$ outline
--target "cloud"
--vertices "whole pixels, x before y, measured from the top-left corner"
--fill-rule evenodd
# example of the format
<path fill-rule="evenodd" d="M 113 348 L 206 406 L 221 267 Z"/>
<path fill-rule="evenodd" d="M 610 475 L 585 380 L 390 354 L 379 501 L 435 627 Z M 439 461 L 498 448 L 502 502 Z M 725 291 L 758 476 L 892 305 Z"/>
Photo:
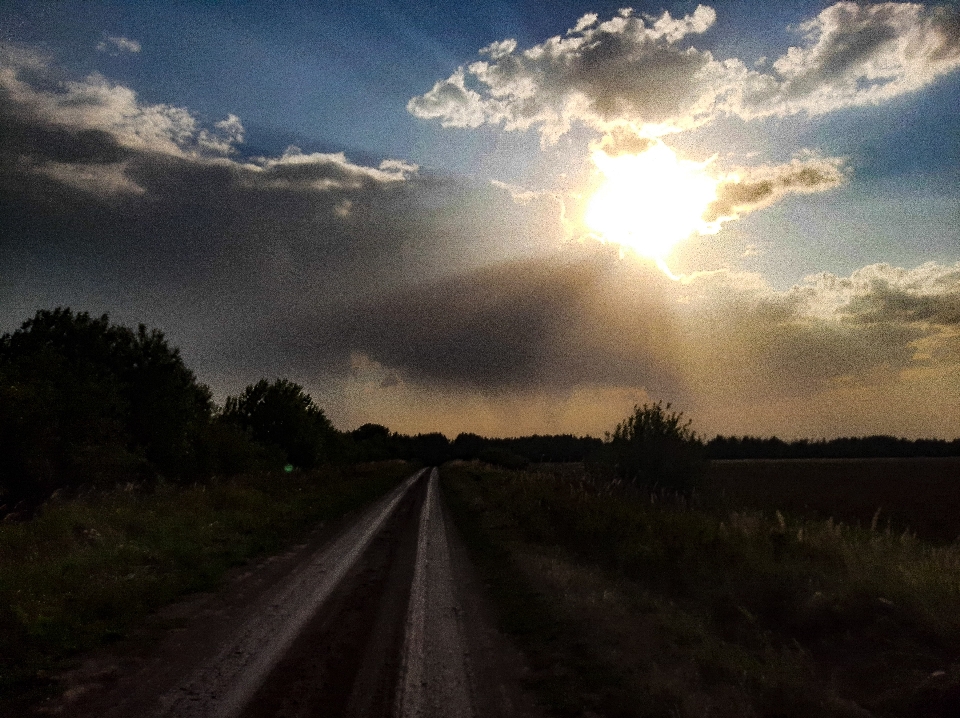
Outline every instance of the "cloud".
<path fill-rule="evenodd" d="M 775 291 L 758 276 L 724 272 L 702 275 L 679 285 L 644 265 L 603 251 L 585 251 L 508 263 L 372 297 L 337 315 L 349 319 L 333 334 L 378 369 L 365 401 L 374 402 L 382 376 L 396 377 L 402 396 L 459 397 L 486 412 L 498 413 L 503 426 L 510 427 L 512 398 L 528 397 L 538 406 L 568 412 L 572 396 L 634 394 L 671 399 L 706 421 L 705 429 L 787 434 L 887 431 L 948 435 L 960 429 L 956 420 L 947 427 L 917 403 L 905 402 L 899 418 L 890 413 L 884 396 L 903 396 L 907 387 L 928 399 L 940 391 L 960 390 L 957 319 L 960 267 L 931 264 L 907 270 L 877 264 L 844 277 L 818 274 L 785 291 Z M 830 403 L 854 395 L 862 398 L 840 409 Z M 607 416 L 593 407 L 583 406 L 584 415 Z M 586 430 L 588 425 L 571 421 L 566 430 Z M 594 433 L 610 427 L 589 426 Z"/>
<path fill-rule="evenodd" d="M 805 158 L 794 158 L 790 163 L 779 165 L 763 165 L 737 169 L 727 174 L 717 186 L 717 199 L 708 207 L 703 220 L 708 223 L 712 223 L 714 231 L 719 230 L 722 223 L 739 218 L 749 213 L 766 207 L 791 194 L 810 194 L 830 190 L 842 184 L 846 178 L 843 158 L 832 158 L 809 157 Z"/>
<path fill-rule="evenodd" d="M 804 284 L 794 289 L 794 293 L 811 314 L 819 316 L 835 315 L 859 324 L 919 324 L 944 328 L 960 326 L 960 263 L 950 266 L 930 262 L 911 269 L 898 268 L 887 264 L 876 264 L 858 270 L 849 277 L 843 278 L 827 273 L 811 276 Z"/>
<path fill-rule="evenodd" d="M 105 52 L 116 56 L 122 52 L 138 53 L 142 50 L 140 42 L 121 36 L 111 36 L 98 44 L 96 49 L 100 52 Z"/>
<path fill-rule="evenodd" d="M 306 153 L 292 145 L 280 157 L 255 159 L 246 164 L 244 168 L 251 172 L 250 180 L 260 185 L 318 190 L 323 191 L 337 189 L 360 189 L 383 183 L 403 182 L 416 174 L 419 169 L 417 165 L 397 160 L 384 160 L 378 168 L 359 166 L 348 161 L 343 153 Z"/>
<path fill-rule="evenodd" d="M 647 137 L 692 129 L 726 115 L 748 119 L 804 113 L 815 115 L 860 105 L 876 104 L 924 87 L 960 66 L 960 16 L 956 10 L 904 3 L 860 4 L 841 1 L 798 27 L 804 41 L 773 62 L 769 72 L 751 69 L 737 57 L 721 60 L 689 43 L 690 39 L 707 31 L 715 23 L 716 11 L 703 5 L 682 18 L 637 16 L 629 9 L 602 23 L 595 14 L 585 15 L 569 32 L 517 53 L 514 39 L 493 43 L 481 52 L 490 57 L 459 68 L 424 94 L 410 100 L 408 110 L 418 118 L 439 119 L 444 126 L 471 127 L 502 124 L 506 131 L 536 128 L 545 143 L 553 143 L 577 122 L 604 133 L 628 125 Z"/>
<path fill-rule="evenodd" d="M 288 376 L 308 387 L 340 424 L 403 420 L 402 430 L 535 431 L 539 415 L 550 430 L 603 432 L 637 401 L 665 397 L 688 411 L 703 431 L 783 433 L 886 431 L 945 435 L 960 432 L 952 397 L 960 390 L 959 265 L 928 264 L 906 270 L 877 264 L 846 276 L 816 275 L 786 291 L 775 291 L 759 276 L 720 271 L 674 283 L 649 265 L 604 246 L 562 242 L 566 229 L 555 194 L 440 177 L 397 159 L 365 167 L 338 153 L 286 152 L 277 157 L 250 158 L 199 147 L 204 129 L 239 144 L 243 124 L 235 117 L 206 129 L 184 108 L 171 116 L 139 101 L 133 91 L 104 79 L 63 80 L 42 56 L 22 52 L 16 61 L 0 62 L 0 246 L 5 272 L 0 294 L 3 327 L 10 330 L 40 307 L 67 305 L 161 328 L 221 398 L 262 376 Z M 790 163 L 744 169 L 722 196 L 717 217 L 747 212 L 790 192 L 815 191 L 842 181 L 840 161 L 807 156 Z M 902 402 L 895 412 L 886 405 L 890 396 Z M 614 142 L 634 150 L 627 135 Z"/>
<path fill-rule="evenodd" d="M 516 41 L 506 40 L 483 49 L 490 59 L 474 62 L 409 102 L 408 111 L 421 118 L 440 119 L 444 126 L 475 127 L 485 123 L 504 124 L 506 130 L 523 130 L 537 126 L 546 142 L 552 142 L 569 130 L 575 121 L 606 130 L 620 122 L 640 119 L 644 125 L 681 123 L 693 126 L 713 105 L 708 77 L 700 75 L 713 61 L 710 53 L 676 47 L 678 42 L 689 35 L 703 33 L 716 19 L 713 9 L 700 5 L 695 12 L 677 20 L 665 12 L 658 20 L 640 18 L 627 11 L 601 24 L 594 15 L 587 15 L 563 37 L 559 36 L 516 54 Z"/>
<path fill-rule="evenodd" d="M 342 372 L 352 349 L 335 335 L 331 307 L 345 307 L 420 281 L 433 281 L 456 267 L 463 271 L 558 245 L 563 235 L 557 204 L 547 197 L 519 205 L 499 187 L 422 174 L 415 164 L 391 158 L 370 167 L 350 161 L 343 153 L 313 153 L 291 148 L 276 157 L 245 157 L 225 151 L 242 141 L 243 125 L 234 115 L 212 127 L 202 127 L 188 110 L 179 107 L 172 123 L 149 126 L 157 108 L 140 102 L 131 90 L 104 79 L 64 80 L 49 59 L 21 49 L 0 62 L 0 245 L 8 280 L 0 288 L 0 306 L 5 327 L 12 328 L 38 308 L 67 304 L 96 312 L 108 311 L 120 321 L 150 323 L 168 330 L 204 376 L 221 387 L 267 374 L 304 372 L 314 380 Z"/>
<path fill-rule="evenodd" d="M 745 117 L 804 112 L 814 115 L 852 106 L 876 104 L 922 88 L 960 66 L 960 13 L 952 7 L 928 7 L 914 3 L 859 4 L 852 2 L 839 2 L 825 9 L 818 16 L 798 27 L 805 40 L 803 46 L 793 47 L 773 63 L 774 75 L 751 75 L 735 112 Z"/>
<path fill-rule="evenodd" d="M 612 276 L 619 272 L 615 255 L 605 253 L 593 256 L 537 258 L 507 262 L 371 297 L 341 313 L 346 320 L 340 334 L 351 348 L 392 369 L 411 382 L 493 392 L 543 390 L 567 391 L 580 384 L 617 385 L 655 385 L 664 390 L 674 381 L 669 365 L 672 336 L 670 306 L 654 293 L 620 292 Z M 656 286 L 667 281 L 658 271 L 637 266 L 634 278 Z"/>
<path fill-rule="evenodd" d="M 185 108 L 164 104 L 146 104 L 139 101 L 134 91 L 95 72 L 80 80 L 62 79 L 48 58 L 24 48 L 13 48 L 0 53 L 0 85 L 7 121 L 22 127 L 56 128 L 59 133 L 85 137 L 88 141 L 98 135 L 105 144 L 132 150 L 173 155 L 198 154 L 229 154 L 243 137 L 243 128 L 238 117 L 231 115 L 210 129 L 200 127 L 197 118 Z"/>

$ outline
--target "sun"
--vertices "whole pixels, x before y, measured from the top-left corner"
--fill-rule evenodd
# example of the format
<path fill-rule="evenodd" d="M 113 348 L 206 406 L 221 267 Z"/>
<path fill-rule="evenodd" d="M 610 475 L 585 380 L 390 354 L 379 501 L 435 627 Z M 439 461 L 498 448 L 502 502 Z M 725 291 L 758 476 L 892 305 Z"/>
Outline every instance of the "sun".
<path fill-rule="evenodd" d="M 631 248 L 641 255 L 662 262 L 677 244 L 696 232 L 708 232 L 709 228 L 702 218 L 705 211 L 717 197 L 717 187 L 720 181 L 705 172 L 709 161 L 701 163 L 679 159 L 673 150 L 660 141 L 641 153 L 611 156 L 602 150 L 595 150 L 591 158 L 604 180 L 588 202 L 584 216 L 584 223 L 604 240 Z"/>

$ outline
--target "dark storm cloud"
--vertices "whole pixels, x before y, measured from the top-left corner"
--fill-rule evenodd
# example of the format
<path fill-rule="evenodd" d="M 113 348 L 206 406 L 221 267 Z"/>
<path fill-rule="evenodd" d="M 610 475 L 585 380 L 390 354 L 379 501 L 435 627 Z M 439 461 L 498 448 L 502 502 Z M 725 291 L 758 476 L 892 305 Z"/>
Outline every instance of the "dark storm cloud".
<path fill-rule="evenodd" d="M 208 132 L 183 108 L 145 105 L 130 90 L 95 76 L 81 81 L 59 79 L 45 58 L 24 51 L 0 64 L 0 244 L 4 260 L 0 299 L 5 309 L 4 328 L 11 328 L 41 306 L 68 304 L 174 328 L 191 343 L 186 352 L 202 357 L 208 372 L 274 373 L 292 368 L 324 374 L 346 371 L 350 348 L 332 334 L 336 326 L 329 307 L 348 307 L 360 297 L 379 296 L 414 280 L 425 281 L 456 268 L 474 267 L 557 243 L 561 233 L 558 209 L 549 199 L 534 198 L 523 207 L 501 188 L 420 175 L 413 164 L 388 159 L 373 168 L 352 163 L 341 153 L 304 153 L 292 147 L 279 157 L 238 159 L 229 156 L 244 132 L 240 120 L 231 116 Z M 299 334 L 306 323 L 313 333 Z"/>
<path fill-rule="evenodd" d="M 457 386 L 487 391 L 568 389 L 582 384 L 654 386 L 663 391 L 675 391 L 676 377 L 669 364 L 673 351 L 672 311 L 667 300 L 653 292 L 632 292 L 625 281 L 641 281 L 655 285 L 665 282 L 651 270 L 638 270 L 625 277 L 626 266 L 608 252 L 586 256 L 546 258 L 509 262 L 372 298 L 346 314 L 341 336 L 350 349 L 361 351 L 375 361 L 401 371 L 406 379 L 429 385 Z"/>

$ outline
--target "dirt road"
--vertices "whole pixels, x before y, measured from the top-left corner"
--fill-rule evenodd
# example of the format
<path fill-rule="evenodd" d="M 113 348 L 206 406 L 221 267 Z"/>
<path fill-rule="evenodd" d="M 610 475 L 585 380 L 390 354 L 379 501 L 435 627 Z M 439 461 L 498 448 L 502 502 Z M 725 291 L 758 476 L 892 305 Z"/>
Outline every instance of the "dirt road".
<path fill-rule="evenodd" d="M 261 718 L 277 716 L 426 717 L 513 716 L 540 715 L 520 686 L 522 659 L 497 632 L 464 550 L 450 524 L 437 486 L 439 473 L 434 469 L 420 471 L 344 526 L 316 532 L 309 541 L 234 578 L 222 593 L 193 599 L 168 610 L 157 619 L 169 627 L 150 645 L 131 651 L 90 656 L 82 668 L 67 677 L 64 697 L 43 707 L 42 712 L 69 716 L 115 718 Z"/>

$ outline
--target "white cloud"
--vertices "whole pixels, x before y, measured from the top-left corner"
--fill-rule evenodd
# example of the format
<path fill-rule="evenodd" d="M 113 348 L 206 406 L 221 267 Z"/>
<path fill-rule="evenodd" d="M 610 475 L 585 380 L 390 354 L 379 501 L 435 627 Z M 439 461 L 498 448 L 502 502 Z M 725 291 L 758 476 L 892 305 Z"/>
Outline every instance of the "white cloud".
<path fill-rule="evenodd" d="M 475 127 L 483 123 L 503 124 L 508 131 L 538 127 L 546 141 L 554 141 L 577 120 L 605 130 L 622 120 L 637 120 L 644 125 L 685 123 L 692 126 L 713 107 L 710 86 L 699 81 L 700 73 L 714 61 L 709 53 L 676 47 L 678 42 L 690 34 L 702 33 L 716 20 L 713 9 L 700 5 L 692 14 L 676 20 L 666 12 L 655 21 L 624 13 L 598 25 L 595 15 L 587 15 L 563 37 L 555 37 L 517 54 L 513 39 L 495 43 L 484 49 L 491 60 L 475 62 L 436 84 L 427 94 L 412 99 L 407 108 L 418 117 L 440 119 L 445 126 Z"/>
<path fill-rule="evenodd" d="M 820 114 L 848 107 L 878 103 L 926 86 L 960 66 L 960 14 L 955 10 L 908 3 L 858 4 L 841 1 L 799 27 L 805 41 L 773 62 L 769 72 L 749 68 L 738 58 L 719 60 L 687 42 L 715 24 L 715 10 L 702 5 L 685 17 L 637 17 L 629 10 L 601 23 L 595 14 L 585 15 L 569 32 L 517 53 L 514 40 L 493 43 L 482 50 L 490 58 L 467 65 L 408 103 L 408 111 L 421 118 L 439 119 L 444 126 L 471 127 L 502 124 L 506 130 L 538 129 L 544 142 L 554 142 L 577 122 L 604 132 L 628 124 L 647 137 L 690 129 L 710 122 L 725 114 L 747 119 L 801 113 Z"/>
<path fill-rule="evenodd" d="M 290 146 L 280 157 L 258 159 L 243 166 L 252 173 L 249 180 L 263 186 L 309 189 L 323 191 L 353 189 L 360 189 L 377 184 L 388 184 L 406 181 L 416 174 L 419 169 L 417 165 L 398 160 L 383 160 L 378 168 L 362 166 L 350 162 L 343 153 L 303 153 L 298 147 Z"/>
<path fill-rule="evenodd" d="M 227 155 L 232 154 L 236 151 L 236 145 L 243 142 L 245 130 L 239 118 L 231 113 L 226 119 L 215 123 L 213 132 L 203 129 L 198 134 L 196 140 L 198 145 L 219 154 Z"/>
<path fill-rule="evenodd" d="M 142 48 L 140 42 L 121 36 L 111 36 L 98 44 L 96 49 L 100 52 L 106 52 L 112 55 L 117 55 L 122 52 L 139 53 Z"/>
<path fill-rule="evenodd" d="M 925 87 L 941 76 L 960 68 L 960 16 L 956 9 L 927 7 L 916 3 L 859 4 L 852 2 L 840 2 L 825 9 L 815 18 L 799 26 L 805 41 L 802 46 L 792 47 L 773 63 L 774 75 L 751 75 L 732 110 L 745 118 L 803 112 L 815 115 L 853 106 L 879 103 Z"/>
<path fill-rule="evenodd" d="M 197 118 L 185 108 L 164 104 L 143 104 L 132 89 L 112 82 L 98 73 L 92 73 L 82 80 L 54 81 L 42 89 L 24 79 L 24 71 L 29 70 L 34 76 L 46 73 L 53 77 L 49 59 L 27 51 L 0 55 L 0 89 L 5 90 L 18 113 L 31 115 L 38 121 L 77 131 L 90 130 L 106 132 L 121 146 L 134 150 L 181 156 L 200 153 L 226 154 L 233 151 L 233 146 L 243 138 L 243 126 L 234 114 L 215 125 L 214 131 L 200 127 Z"/>
<path fill-rule="evenodd" d="M 822 273 L 808 277 L 789 292 L 808 316 L 863 323 L 918 323 L 960 327 L 960 262 L 950 266 L 929 262 L 915 268 L 909 269 L 883 264 L 869 265 L 854 272 L 848 277 L 839 277 L 830 273 Z"/>
<path fill-rule="evenodd" d="M 242 161 L 227 160 L 246 135 L 241 119 L 233 114 L 209 127 L 203 127 L 188 109 L 171 105 L 142 103 L 133 90 L 94 73 L 81 80 L 45 82 L 42 88 L 24 77 L 53 76 L 49 59 L 24 49 L 0 54 L 0 89 L 7 92 L 7 110 L 16 124 L 33 129 L 24 136 L 37 138 L 36 128 L 44 128 L 44 138 L 17 148 L 21 156 L 10 158 L 24 168 L 70 186 L 104 196 L 142 194 L 145 188 L 131 177 L 131 156 L 154 154 L 199 163 L 216 163 L 231 168 L 241 182 L 262 188 L 277 187 L 304 190 L 348 190 L 406 181 L 418 173 L 417 165 L 389 158 L 373 168 L 352 163 L 341 153 L 304 153 L 292 146 L 282 156 Z"/>

